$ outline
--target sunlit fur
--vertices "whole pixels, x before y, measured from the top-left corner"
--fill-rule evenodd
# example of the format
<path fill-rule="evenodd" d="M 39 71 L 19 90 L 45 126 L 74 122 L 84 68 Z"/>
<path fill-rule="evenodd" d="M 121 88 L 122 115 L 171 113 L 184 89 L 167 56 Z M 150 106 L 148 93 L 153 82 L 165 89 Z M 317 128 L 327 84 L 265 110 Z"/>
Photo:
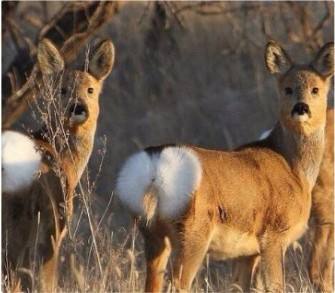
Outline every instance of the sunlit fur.
<path fill-rule="evenodd" d="M 260 257 L 259 271 L 267 292 L 282 292 L 284 288 L 283 257 L 288 246 L 301 237 L 306 230 L 312 204 L 311 191 L 315 183 L 324 151 L 324 137 L 326 117 L 327 96 L 330 78 L 333 70 L 331 61 L 333 44 L 325 44 L 311 64 L 302 66 L 294 64 L 282 48 L 274 42 L 269 42 L 264 53 L 268 71 L 276 76 L 280 95 L 280 118 L 270 135 L 266 139 L 243 146 L 234 151 L 210 150 L 192 146 L 188 146 L 194 153 L 201 165 L 202 177 L 199 185 L 190 197 L 188 206 L 184 213 L 171 219 L 156 218 L 147 226 L 145 222 L 140 225 L 144 237 L 147 265 L 146 291 L 161 291 L 164 283 L 164 272 L 172 246 L 175 257 L 173 261 L 173 282 L 178 290 L 191 290 L 192 282 L 206 254 L 217 259 L 240 258 L 247 257 L 250 264 Z M 308 104 L 308 119 L 295 119 L 293 110 L 298 102 Z M 171 170 L 175 175 L 171 184 L 176 191 L 185 183 L 179 180 L 178 172 Z M 241 288 L 245 291 L 250 291 L 250 275 L 247 279 L 241 280 Z M 318 94 L 312 94 L 313 87 L 318 87 Z M 139 165 L 136 172 L 142 175 L 142 169 Z M 293 91 L 287 91 L 284 87 L 291 87 Z M 131 185 L 136 188 L 137 181 Z"/>

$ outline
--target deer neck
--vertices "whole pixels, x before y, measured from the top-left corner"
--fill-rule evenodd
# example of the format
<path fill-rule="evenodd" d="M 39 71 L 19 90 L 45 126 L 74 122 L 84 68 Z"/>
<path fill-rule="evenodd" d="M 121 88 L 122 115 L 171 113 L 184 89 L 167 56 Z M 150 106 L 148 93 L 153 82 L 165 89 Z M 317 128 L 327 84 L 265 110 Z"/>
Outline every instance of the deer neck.
<path fill-rule="evenodd" d="M 287 128 L 281 123 L 279 122 L 274 129 L 271 138 L 275 148 L 288 162 L 293 170 L 303 182 L 307 181 L 310 191 L 311 191 L 316 181 L 323 155 L 325 143 L 325 126 L 320 127 L 313 132 L 307 135 L 301 132 L 297 132 Z"/>
<path fill-rule="evenodd" d="M 69 148 L 66 148 L 62 156 L 63 168 L 68 179 L 70 185 L 74 188 L 78 183 L 82 175 L 87 164 L 93 149 L 94 144 L 94 140 L 96 129 L 96 121 L 90 121 L 90 123 L 86 122 L 85 124 L 75 128 L 70 129 L 70 134 L 68 140 Z"/>

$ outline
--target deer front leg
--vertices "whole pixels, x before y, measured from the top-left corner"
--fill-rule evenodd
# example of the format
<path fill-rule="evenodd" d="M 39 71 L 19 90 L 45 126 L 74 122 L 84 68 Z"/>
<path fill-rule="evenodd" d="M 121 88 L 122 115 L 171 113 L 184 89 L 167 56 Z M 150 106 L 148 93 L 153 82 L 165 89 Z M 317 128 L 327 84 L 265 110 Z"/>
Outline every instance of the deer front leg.
<path fill-rule="evenodd" d="M 167 264 L 171 251 L 171 245 L 170 241 L 168 237 L 167 228 L 163 223 L 155 223 L 153 227 L 141 227 L 142 234 L 144 238 L 145 244 L 145 250 L 147 270 L 145 292 L 160 292 L 163 290 L 164 280 L 164 276 Z"/>
<path fill-rule="evenodd" d="M 40 287 L 42 292 L 55 292 L 57 287 L 58 277 L 58 269 L 59 255 L 61 247 L 63 240 L 67 233 L 67 229 L 65 227 L 56 237 L 51 239 L 52 247 L 53 251 L 51 257 L 41 265 L 40 272 Z"/>
<path fill-rule="evenodd" d="M 58 255 L 54 254 L 53 254 L 51 258 L 41 266 L 40 271 L 40 288 L 42 292 L 54 292 L 55 290 L 58 278 L 58 271 L 57 273 L 58 267 Z"/>
<path fill-rule="evenodd" d="M 334 250 L 334 228 L 333 224 L 329 224 L 325 225 L 316 225 L 312 251 L 310 260 L 309 265 L 309 275 L 312 283 L 316 291 L 325 292 L 333 292 L 333 272 Z"/>
<path fill-rule="evenodd" d="M 260 255 L 254 255 L 252 256 L 241 257 L 233 261 L 233 285 L 235 285 L 237 285 L 238 289 L 244 292 L 249 292 L 252 286 L 257 289 L 261 289 L 259 278 L 259 267 Z M 232 285 L 232 287 L 231 291 L 235 290 Z"/>
<path fill-rule="evenodd" d="M 283 266 L 284 248 L 278 240 L 272 239 L 274 240 L 267 240 L 267 242 L 261 250 L 260 271 L 264 284 L 266 292 L 270 292 L 275 293 L 284 291 Z"/>

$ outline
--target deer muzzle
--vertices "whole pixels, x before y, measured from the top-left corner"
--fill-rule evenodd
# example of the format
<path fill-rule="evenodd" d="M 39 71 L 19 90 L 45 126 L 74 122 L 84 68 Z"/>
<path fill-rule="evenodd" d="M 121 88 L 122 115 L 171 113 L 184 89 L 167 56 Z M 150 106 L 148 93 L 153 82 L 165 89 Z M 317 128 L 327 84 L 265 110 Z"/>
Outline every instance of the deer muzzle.
<path fill-rule="evenodd" d="M 88 116 L 88 111 L 87 106 L 85 103 L 78 101 L 77 101 L 70 106 L 69 110 L 70 122 L 73 126 L 75 124 L 79 124 L 83 123 L 87 120 Z"/>
<path fill-rule="evenodd" d="M 311 117 L 311 112 L 308 104 L 302 102 L 298 102 L 300 103 L 295 104 L 291 112 L 291 115 L 293 119 L 298 121 L 303 122 L 307 120 Z"/>

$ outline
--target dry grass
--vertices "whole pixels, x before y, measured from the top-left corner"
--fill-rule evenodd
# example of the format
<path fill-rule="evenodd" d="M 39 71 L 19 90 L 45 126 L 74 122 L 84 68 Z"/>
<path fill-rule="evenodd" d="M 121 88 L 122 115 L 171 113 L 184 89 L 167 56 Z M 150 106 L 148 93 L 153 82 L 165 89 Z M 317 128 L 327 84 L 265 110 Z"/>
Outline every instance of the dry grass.
<path fill-rule="evenodd" d="M 105 211 L 105 216 L 97 215 L 92 211 L 91 216 L 94 220 L 94 237 L 87 229 L 81 229 L 80 226 L 87 227 L 87 216 L 83 205 L 73 222 L 72 236 L 65 242 L 61 260 L 61 276 L 58 291 L 64 292 L 143 292 L 145 277 L 145 263 L 142 239 L 135 222 L 129 229 L 120 228 L 120 230 L 110 231 L 110 224 L 113 220 L 111 213 L 114 207 L 112 199 Z M 227 292 L 232 286 L 231 282 L 232 274 L 231 262 L 210 262 L 208 255 L 201 269 L 198 273 L 192 288 L 192 292 Z M 306 257 L 310 248 L 310 244 L 306 238 L 301 249 L 288 249 L 286 261 L 286 292 L 314 292 L 307 275 L 306 266 Z M 100 254 L 101 271 L 94 251 L 93 238 L 96 240 Z M 167 282 L 167 292 L 174 291 L 170 283 L 169 270 L 166 274 Z M 171 268 L 170 262 L 167 268 Z"/>
<path fill-rule="evenodd" d="M 215 15 L 201 15 L 188 11 L 179 15 L 185 29 L 180 27 L 173 15 L 169 15 L 168 22 L 162 27 L 152 25 L 154 16 L 152 4 L 144 14 L 145 3 L 128 3 L 101 36 L 111 37 L 116 46 L 116 62 L 114 71 L 106 83 L 101 103 L 101 111 L 95 149 L 75 200 L 76 209 L 71 230 L 62 251 L 59 291 L 68 292 L 125 292 L 144 291 L 145 265 L 142 240 L 136 225 L 131 222 L 127 213 L 119 204 L 113 192 L 115 174 L 123 160 L 132 152 L 145 146 L 171 142 L 188 143 L 217 148 L 231 148 L 257 138 L 262 131 L 272 126 L 277 116 L 277 99 L 273 81 L 266 74 L 263 63 L 263 46 L 269 37 L 278 40 L 300 60 L 313 50 L 305 47 L 307 43 L 317 44 L 331 39 L 333 35 L 333 15 L 322 27 L 316 40 L 310 37 L 296 13 L 301 7 L 306 6 L 307 22 L 315 29 L 325 14 L 324 3 L 295 3 L 294 7 L 287 3 L 258 3 L 263 10 L 241 9 L 238 3 L 220 2 L 222 7 L 233 12 Z M 226 292 L 231 284 L 231 263 L 211 263 L 207 257 L 193 284 L 193 292 Z M 313 292 L 305 269 L 310 245 L 308 236 L 303 241 L 302 250 L 289 250 L 287 254 L 286 273 L 286 287 L 288 292 Z M 18 122 L 18 127 L 34 125 L 30 116 Z M 3 278 L 5 288 L 13 287 L 14 281 Z M 3 56 L 10 55 L 10 47 L 4 47 Z M 167 283 L 167 289 L 172 291 L 171 285 Z"/>

